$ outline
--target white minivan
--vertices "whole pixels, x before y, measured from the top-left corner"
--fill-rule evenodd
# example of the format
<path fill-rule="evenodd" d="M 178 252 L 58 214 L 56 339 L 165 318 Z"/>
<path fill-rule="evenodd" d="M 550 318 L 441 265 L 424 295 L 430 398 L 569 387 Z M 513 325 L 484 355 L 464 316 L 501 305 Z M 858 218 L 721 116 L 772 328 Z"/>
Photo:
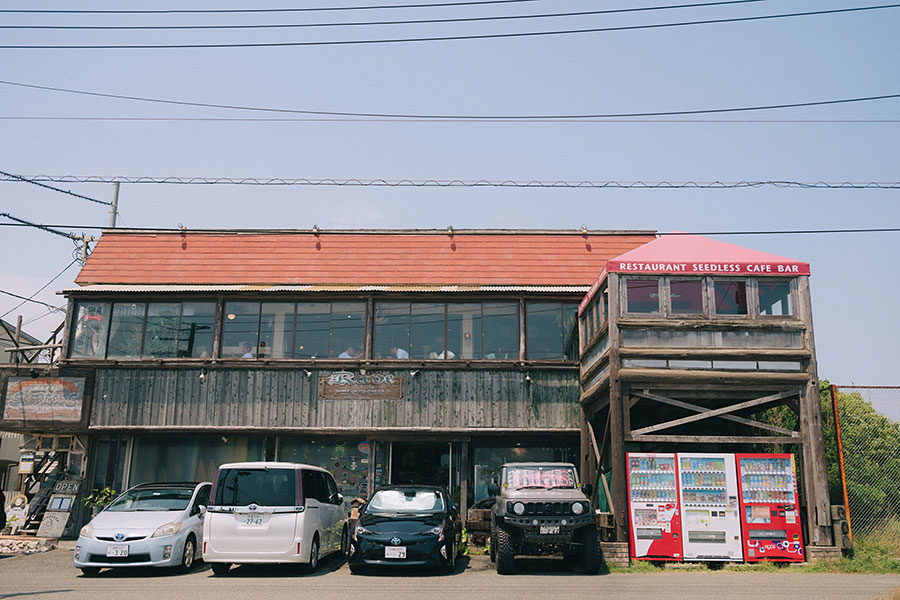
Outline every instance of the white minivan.
<path fill-rule="evenodd" d="M 348 515 L 332 475 L 322 468 L 303 464 L 276 462 L 244 462 L 220 465 L 215 478 L 204 523 L 202 555 L 204 562 L 210 563 L 215 574 L 227 573 L 232 564 L 267 563 L 303 563 L 309 571 L 314 571 L 321 556 L 334 552 L 346 554 L 349 540 Z"/>

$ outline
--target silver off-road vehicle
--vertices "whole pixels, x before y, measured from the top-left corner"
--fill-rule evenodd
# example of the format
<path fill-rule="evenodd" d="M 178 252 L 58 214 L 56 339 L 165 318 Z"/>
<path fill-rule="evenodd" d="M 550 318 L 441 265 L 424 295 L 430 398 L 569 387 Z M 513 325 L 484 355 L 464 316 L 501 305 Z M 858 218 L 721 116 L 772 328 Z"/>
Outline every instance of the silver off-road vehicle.
<path fill-rule="evenodd" d="M 600 540 L 594 521 L 589 499 L 592 489 L 590 484 L 579 485 L 575 466 L 569 463 L 550 463 L 523 462 L 502 464 L 498 484 L 490 484 L 489 493 L 497 498 L 491 513 L 490 555 L 499 574 L 511 574 L 514 570 L 516 555 L 536 555 L 561 553 L 565 559 L 578 563 L 583 572 L 593 574 L 599 571 L 601 564 Z"/>

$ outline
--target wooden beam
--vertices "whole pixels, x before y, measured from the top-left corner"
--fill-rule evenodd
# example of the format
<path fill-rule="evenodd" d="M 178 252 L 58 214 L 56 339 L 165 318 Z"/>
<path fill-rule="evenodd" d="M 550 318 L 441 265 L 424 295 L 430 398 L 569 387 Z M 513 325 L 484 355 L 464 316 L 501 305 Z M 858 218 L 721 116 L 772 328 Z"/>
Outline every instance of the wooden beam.
<path fill-rule="evenodd" d="M 731 348 L 665 348 L 661 347 L 653 348 L 639 347 L 641 348 L 621 348 L 619 354 L 621 358 L 657 358 L 673 360 L 686 359 L 698 359 L 702 358 L 714 360 L 718 359 L 765 360 L 776 361 L 795 360 L 799 361 L 810 360 L 811 352 L 804 348 L 792 349 Z"/>
<path fill-rule="evenodd" d="M 749 384 L 772 385 L 803 384 L 808 383 L 808 374 L 804 372 L 762 372 L 754 370 L 746 371 L 670 369 L 625 367 L 618 370 L 618 378 L 623 381 L 636 382 L 660 382 L 670 384 L 680 383 L 699 384 Z"/>
<path fill-rule="evenodd" d="M 591 421 L 585 418 L 589 434 L 590 445 L 594 451 L 594 454 L 598 464 L 598 468 L 599 468 L 601 456 L 597 445 L 597 441 L 595 433 Z"/>
<path fill-rule="evenodd" d="M 699 330 L 723 331 L 721 330 L 735 331 L 759 330 L 766 331 L 803 331 L 807 328 L 805 322 L 792 318 L 786 318 L 782 320 L 767 317 L 763 319 L 728 319 L 718 317 L 713 320 L 701 319 L 622 318 L 617 321 L 616 325 L 621 329 Z"/>
<path fill-rule="evenodd" d="M 727 420 L 793 437 L 801 436 L 798 432 L 734 415 L 725 414 L 739 409 L 740 405 L 734 405 L 715 410 L 649 393 L 645 392 L 634 392 L 634 395 L 659 402 L 697 412 L 701 414 L 647 427 L 632 432 L 635 436 L 676 426 L 683 423 L 687 419 L 698 420 L 714 416 Z M 775 396 L 742 403 L 741 404 L 756 403 L 760 400 L 771 402 L 777 401 Z M 710 414 L 720 410 L 723 414 Z M 797 395 L 798 392 L 791 392 Z"/>
<path fill-rule="evenodd" d="M 802 438 L 786 437 L 751 436 L 719 436 L 687 435 L 630 435 L 626 437 L 626 441 L 633 442 L 678 443 L 724 443 L 747 444 L 803 444 Z"/>

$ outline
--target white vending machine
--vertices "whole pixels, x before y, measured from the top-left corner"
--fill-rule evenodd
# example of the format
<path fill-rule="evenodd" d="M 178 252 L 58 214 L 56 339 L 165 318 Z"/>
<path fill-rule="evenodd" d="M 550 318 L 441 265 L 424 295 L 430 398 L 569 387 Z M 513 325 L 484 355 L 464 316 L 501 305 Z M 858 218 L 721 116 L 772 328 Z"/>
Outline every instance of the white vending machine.
<path fill-rule="evenodd" d="M 678 453 L 677 457 L 682 521 L 682 538 L 684 561 L 743 561 L 743 555 L 736 464 L 734 454 L 694 453 Z"/>

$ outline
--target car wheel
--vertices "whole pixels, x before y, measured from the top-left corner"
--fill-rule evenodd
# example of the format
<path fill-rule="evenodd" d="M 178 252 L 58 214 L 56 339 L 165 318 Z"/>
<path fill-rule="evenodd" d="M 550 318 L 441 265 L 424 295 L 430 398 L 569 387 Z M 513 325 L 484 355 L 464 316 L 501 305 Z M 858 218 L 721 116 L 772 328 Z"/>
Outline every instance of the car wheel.
<path fill-rule="evenodd" d="M 514 570 L 515 552 L 512 535 L 506 530 L 501 527 L 497 527 L 495 535 L 496 541 L 496 570 L 499 575 L 512 574 Z"/>
<path fill-rule="evenodd" d="M 456 545 L 454 541 L 448 541 L 446 550 L 448 556 L 448 560 L 445 566 L 446 573 L 454 573 L 456 566 L 457 552 Z"/>
<path fill-rule="evenodd" d="M 595 526 L 588 526 L 582 530 L 582 551 L 579 558 L 579 565 L 582 571 L 587 574 L 595 574 L 599 572 L 601 565 L 602 553 L 598 533 Z"/>
<path fill-rule="evenodd" d="M 496 548 L 497 544 L 496 537 L 496 532 L 493 526 L 490 533 L 489 552 L 491 562 L 496 562 Z"/>
<path fill-rule="evenodd" d="M 342 534 L 341 541 L 341 556 L 345 558 L 349 556 L 349 532 L 347 527 L 344 527 Z"/>
<path fill-rule="evenodd" d="M 182 574 L 188 573 L 193 565 L 196 551 L 196 547 L 195 540 L 193 535 L 189 535 L 185 541 L 184 548 L 180 564 L 174 568 L 176 572 Z"/>
<path fill-rule="evenodd" d="M 83 576 L 88 577 L 95 577 L 100 573 L 101 568 L 97 567 L 82 567 L 81 569 Z"/>
<path fill-rule="evenodd" d="M 359 564 L 352 563 L 348 563 L 349 568 L 350 572 L 354 574 L 358 574 L 362 572 L 363 570 L 363 566 Z"/>
<path fill-rule="evenodd" d="M 211 563 L 212 570 L 214 574 L 218 575 L 222 575 L 227 574 L 231 567 L 231 564 L 227 563 Z"/>
<path fill-rule="evenodd" d="M 317 533 L 311 544 L 310 551 L 309 561 L 306 568 L 307 572 L 312 573 L 316 571 L 318 565 L 319 557 L 319 539 Z"/>

